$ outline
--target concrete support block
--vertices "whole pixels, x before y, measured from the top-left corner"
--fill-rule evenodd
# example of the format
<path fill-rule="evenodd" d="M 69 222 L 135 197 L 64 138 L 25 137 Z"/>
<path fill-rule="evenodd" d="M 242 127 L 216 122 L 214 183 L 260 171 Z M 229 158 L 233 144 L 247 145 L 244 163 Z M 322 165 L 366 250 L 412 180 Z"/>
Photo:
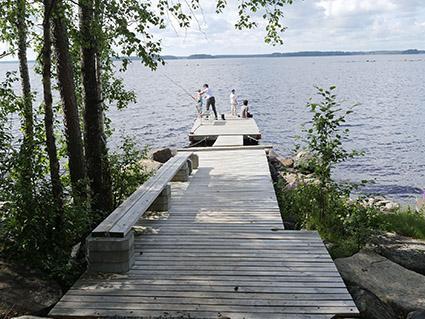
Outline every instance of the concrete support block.
<path fill-rule="evenodd" d="M 199 159 L 198 155 L 193 153 L 190 157 L 190 159 L 192 163 L 192 167 L 193 169 L 197 169 L 199 166 Z"/>
<path fill-rule="evenodd" d="M 188 158 L 187 162 L 189 169 L 189 175 L 191 175 L 193 170 L 193 164 L 191 160 L 189 159 Z"/>
<path fill-rule="evenodd" d="M 93 272 L 124 273 L 128 271 L 134 263 L 134 234 L 132 231 L 123 238 L 111 237 L 93 237 L 91 234 L 87 239 L 87 249 L 88 271 Z"/>
<path fill-rule="evenodd" d="M 168 184 L 167 185 L 161 193 L 151 205 L 148 210 L 151 211 L 157 212 L 168 211 L 170 207 L 171 201 L 171 186 L 172 185 Z"/>
<path fill-rule="evenodd" d="M 188 181 L 188 178 L 190 174 L 190 168 L 188 162 L 185 162 L 185 163 L 182 167 L 176 174 L 172 180 L 172 181 L 177 182 L 184 182 Z"/>

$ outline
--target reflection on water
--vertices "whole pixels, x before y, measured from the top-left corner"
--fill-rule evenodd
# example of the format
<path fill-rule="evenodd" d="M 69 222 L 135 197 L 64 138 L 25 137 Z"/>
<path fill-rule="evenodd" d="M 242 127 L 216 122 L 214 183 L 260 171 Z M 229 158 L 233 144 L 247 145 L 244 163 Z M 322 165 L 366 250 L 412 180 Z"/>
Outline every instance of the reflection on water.
<path fill-rule="evenodd" d="M 184 91 L 172 83 L 167 77 L 171 78 L 190 92 L 194 92 L 204 83 L 209 83 L 215 94 L 219 112 L 230 111 L 228 96 L 233 87 L 241 99 L 248 99 L 256 120 L 263 134 L 263 143 L 273 143 L 282 154 L 290 154 L 294 144 L 294 137 L 300 133 L 300 126 L 306 122 L 310 116 L 305 105 L 309 98 L 315 96 L 314 85 L 325 87 L 335 83 L 338 96 L 347 101 L 346 105 L 361 103 L 350 116 L 346 126 L 352 133 L 347 145 L 366 152 L 365 156 L 341 165 L 336 172 L 339 179 L 358 181 L 365 179 L 374 180 L 368 187 L 368 191 L 382 193 L 399 200 L 409 201 L 425 187 L 425 89 L 424 85 L 425 55 L 410 56 L 402 55 L 375 56 L 264 58 L 170 61 L 156 72 L 151 72 L 138 63 L 133 63 L 125 77 L 126 84 L 138 93 L 138 103 L 120 111 L 111 109 L 109 113 L 116 132 L 111 144 L 116 144 L 121 130 L 135 136 L 140 144 L 148 144 L 153 147 L 170 146 L 184 146 L 188 144 L 187 134 L 195 118 L 195 109 L 193 101 Z M 1 77 L 10 64 L 0 64 Z"/>

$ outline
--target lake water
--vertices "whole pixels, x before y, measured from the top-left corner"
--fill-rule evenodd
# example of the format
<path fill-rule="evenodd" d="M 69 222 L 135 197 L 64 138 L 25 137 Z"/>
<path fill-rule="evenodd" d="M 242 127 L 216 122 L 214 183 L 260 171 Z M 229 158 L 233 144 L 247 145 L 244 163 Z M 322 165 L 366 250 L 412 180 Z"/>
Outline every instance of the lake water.
<path fill-rule="evenodd" d="M 184 146 L 188 144 L 187 134 L 193 124 L 195 111 L 193 102 L 184 91 L 173 83 L 170 78 L 190 92 L 194 92 L 204 83 L 209 83 L 215 94 L 219 112 L 227 112 L 230 108 L 228 98 L 231 88 L 236 89 L 240 99 L 248 99 L 258 125 L 263 134 L 263 143 L 273 143 L 282 155 L 291 154 L 294 146 L 294 137 L 300 133 L 300 127 L 309 120 L 311 115 L 306 108 L 306 103 L 310 97 L 317 100 L 315 86 L 328 87 L 336 84 L 338 97 L 345 101 L 347 107 L 355 103 L 361 103 L 349 117 L 347 126 L 351 132 L 347 147 L 365 151 L 365 155 L 342 165 L 335 171 L 338 179 L 357 181 L 367 179 L 375 182 L 367 187 L 367 191 L 380 193 L 403 202 L 413 202 L 425 185 L 425 55 L 383 55 L 376 56 L 310 57 L 221 59 L 169 61 L 156 72 L 149 71 L 138 62 L 133 62 L 125 76 L 125 82 L 138 94 L 138 103 L 120 111 L 112 109 L 109 113 L 116 132 L 111 145 L 115 145 L 121 131 L 134 136 L 140 144 L 153 147 L 172 146 Z M 0 71 L 5 70 L 9 64 L 0 64 Z"/>

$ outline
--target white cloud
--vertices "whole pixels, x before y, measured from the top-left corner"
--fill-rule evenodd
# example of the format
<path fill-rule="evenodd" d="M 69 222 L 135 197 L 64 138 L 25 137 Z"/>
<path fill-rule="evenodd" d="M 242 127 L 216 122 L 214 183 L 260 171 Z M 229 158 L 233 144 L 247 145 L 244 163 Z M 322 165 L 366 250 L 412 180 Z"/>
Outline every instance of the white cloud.
<path fill-rule="evenodd" d="M 337 17 L 347 15 L 367 13 L 376 12 L 380 12 L 391 11 L 397 8 L 397 5 L 391 0 L 376 0 L 372 1 L 368 0 L 321 0 L 317 2 L 317 6 L 323 8 L 325 11 L 325 15 L 328 16 Z"/>

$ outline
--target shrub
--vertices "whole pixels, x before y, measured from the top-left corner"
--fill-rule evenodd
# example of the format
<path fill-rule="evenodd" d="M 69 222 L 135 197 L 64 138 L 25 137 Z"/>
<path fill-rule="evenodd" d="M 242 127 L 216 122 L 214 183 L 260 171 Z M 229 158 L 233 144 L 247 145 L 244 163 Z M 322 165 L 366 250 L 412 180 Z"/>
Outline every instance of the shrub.
<path fill-rule="evenodd" d="M 121 138 L 122 143 L 118 150 L 118 151 L 112 153 L 109 159 L 112 179 L 113 195 L 114 207 L 118 206 L 151 176 L 150 172 L 147 172 L 141 163 L 141 160 L 147 158 L 147 148 L 140 150 L 133 138 L 127 136 Z"/>

